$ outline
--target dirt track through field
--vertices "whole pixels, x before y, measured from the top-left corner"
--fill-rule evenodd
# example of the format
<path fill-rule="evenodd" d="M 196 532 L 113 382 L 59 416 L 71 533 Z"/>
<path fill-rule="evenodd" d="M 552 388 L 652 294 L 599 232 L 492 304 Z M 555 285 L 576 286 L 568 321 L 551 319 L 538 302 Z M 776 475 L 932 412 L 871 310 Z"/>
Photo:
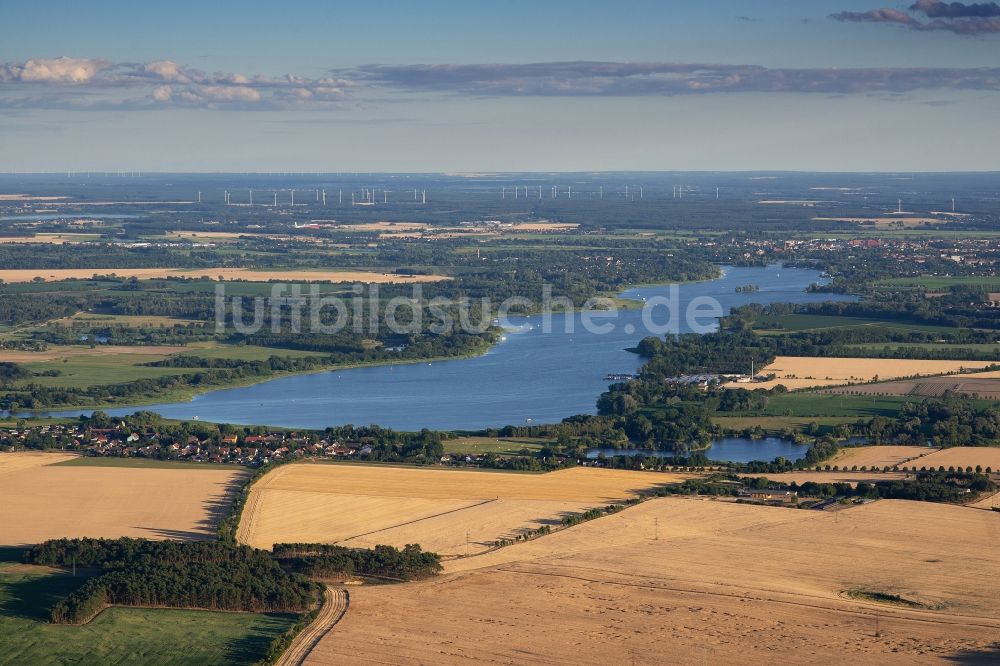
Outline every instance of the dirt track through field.
<path fill-rule="evenodd" d="M 324 600 L 320 612 L 313 622 L 296 637 L 291 645 L 275 664 L 275 666 L 298 666 L 303 663 L 321 639 L 334 640 L 329 634 L 348 611 L 350 600 L 349 593 L 346 589 L 327 586 L 324 592 Z"/>
<path fill-rule="evenodd" d="M 1000 570 L 1000 553 L 989 545 L 1000 537 L 1000 523 L 991 512 L 922 502 L 882 501 L 829 513 L 665 497 L 528 542 L 445 563 L 445 573 L 437 578 L 398 586 L 364 586 L 352 592 L 352 612 L 310 654 L 306 664 L 453 664 L 476 662 L 534 664 L 678 663 L 825 664 L 839 659 L 861 663 L 989 663 L 1000 634 L 1000 612 L 995 603 L 1000 583 L 987 572 Z M 852 589 L 898 595 L 920 606 L 911 608 L 850 597 Z"/>

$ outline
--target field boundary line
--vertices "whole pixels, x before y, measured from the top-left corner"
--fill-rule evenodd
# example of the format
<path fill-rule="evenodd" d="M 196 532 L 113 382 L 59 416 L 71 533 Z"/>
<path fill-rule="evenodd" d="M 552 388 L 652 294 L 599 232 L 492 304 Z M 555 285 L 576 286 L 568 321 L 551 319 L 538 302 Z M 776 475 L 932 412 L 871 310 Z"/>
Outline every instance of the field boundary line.
<path fill-rule="evenodd" d="M 236 542 L 248 545 L 250 540 L 254 533 L 253 524 L 261 499 L 263 491 L 267 489 L 274 480 L 278 478 L 285 472 L 286 464 L 277 469 L 271 470 L 255 481 L 250 482 L 247 492 L 247 499 L 239 514 L 234 537 Z"/>
<path fill-rule="evenodd" d="M 412 524 L 454 513 L 471 509 L 492 503 L 500 501 L 499 498 L 494 498 L 480 501 L 474 504 L 454 509 L 393 525 L 368 532 L 350 536 L 333 542 L 334 544 L 341 543 L 354 539 Z"/>

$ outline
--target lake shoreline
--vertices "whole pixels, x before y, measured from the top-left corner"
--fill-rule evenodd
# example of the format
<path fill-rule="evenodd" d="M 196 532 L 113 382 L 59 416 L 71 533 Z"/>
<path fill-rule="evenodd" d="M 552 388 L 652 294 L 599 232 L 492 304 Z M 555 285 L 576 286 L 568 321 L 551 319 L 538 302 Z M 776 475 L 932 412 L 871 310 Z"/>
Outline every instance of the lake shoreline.
<path fill-rule="evenodd" d="M 374 423 L 399 431 L 418 431 L 423 428 L 446 432 L 478 432 L 510 425 L 554 423 L 577 414 L 594 414 L 598 395 L 607 389 L 606 374 L 635 374 L 642 360 L 627 351 L 647 335 L 659 335 L 666 312 L 677 311 L 681 332 L 689 332 L 681 314 L 693 298 L 716 297 L 723 312 L 750 302 L 813 302 L 830 296 L 806 293 L 807 286 L 821 280 L 818 270 L 786 269 L 777 263 L 766 267 L 718 266 L 720 277 L 681 284 L 678 304 L 649 313 L 628 309 L 619 310 L 618 317 L 602 321 L 596 312 L 591 322 L 609 330 L 588 329 L 584 314 L 553 313 L 551 320 L 539 315 L 512 317 L 513 328 L 500 336 L 495 343 L 466 354 L 437 358 L 378 361 L 249 378 L 232 384 L 188 389 L 124 403 L 61 406 L 18 413 L 26 417 L 78 415 L 96 408 L 120 416 L 145 408 L 172 420 L 243 424 L 271 424 L 286 428 L 320 429 L 333 425 Z M 623 289 L 635 304 L 678 296 L 663 285 Z M 765 291 L 752 294 L 735 293 L 731 286 L 760 281 Z"/>
<path fill-rule="evenodd" d="M 201 389 L 190 387 L 168 391 L 154 396 L 143 397 L 123 403 L 117 402 L 103 402 L 79 405 L 55 405 L 49 408 L 8 413 L 0 412 L 0 418 L 16 419 L 20 415 L 73 411 L 77 409 L 84 411 L 96 411 L 110 409 L 138 408 L 170 402 L 174 403 L 191 402 L 200 395 L 213 392 L 248 387 L 280 379 L 353 369 L 463 360 L 474 358 L 490 353 L 501 341 L 501 336 L 497 335 L 495 340 L 479 350 L 456 355 L 427 357 L 418 359 L 392 359 L 327 366 L 306 370 L 281 372 L 266 376 L 241 378 L 227 383 L 207 386 Z M 718 271 L 714 277 L 701 279 L 631 284 L 615 294 L 599 294 L 592 297 L 608 299 L 613 302 L 617 310 L 634 310 L 643 308 L 644 301 L 621 297 L 624 293 L 639 288 L 710 282 L 725 277 L 724 265 L 716 265 Z M 542 312 L 533 310 L 515 315 L 526 318 L 543 316 Z M 567 314 L 563 311 L 554 311 L 553 314 Z M 194 419 L 178 419 L 186 422 Z"/>

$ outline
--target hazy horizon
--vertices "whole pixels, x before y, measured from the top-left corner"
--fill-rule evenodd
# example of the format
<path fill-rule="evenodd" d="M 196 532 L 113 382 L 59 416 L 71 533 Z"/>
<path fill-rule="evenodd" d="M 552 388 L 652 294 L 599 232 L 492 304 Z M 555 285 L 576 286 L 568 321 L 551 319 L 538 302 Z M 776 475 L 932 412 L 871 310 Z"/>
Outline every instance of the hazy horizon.
<path fill-rule="evenodd" d="M 926 1 L 888 10 L 876 0 L 819 0 L 807 3 L 741 2 L 725 0 L 707 4 L 637 0 L 624 3 L 513 0 L 498 6 L 437 0 L 415 7 L 402 1 L 328 3 L 300 0 L 276 8 L 259 0 L 232 5 L 175 1 L 166 12 L 159 6 L 105 0 L 83 6 L 60 0 L 43 5 L 12 0 L 0 6 L 0 22 L 14 27 L 0 45 L 0 171 L 37 172 L 144 170 L 163 172 L 315 172 L 622 171 L 975 172 L 997 170 L 1000 136 L 993 128 L 1000 111 L 1000 68 L 995 60 L 1000 33 L 1000 6 Z"/>

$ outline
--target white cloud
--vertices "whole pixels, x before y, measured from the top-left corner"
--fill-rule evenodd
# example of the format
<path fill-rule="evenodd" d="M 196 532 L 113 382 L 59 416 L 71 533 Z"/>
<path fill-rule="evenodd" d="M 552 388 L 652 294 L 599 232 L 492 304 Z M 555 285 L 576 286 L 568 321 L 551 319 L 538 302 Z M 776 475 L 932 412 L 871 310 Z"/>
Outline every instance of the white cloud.
<path fill-rule="evenodd" d="M 16 65 L 11 68 L 16 74 L 16 80 L 24 82 L 78 84 L 90 81 L 101 71 L 110 65 L 101 60 L 60 57 L 52 59 L 29 59 L 19 69 Z"/>
<path fill-rule="evenodd" d="M 309 106 L 313 108 L 331 108 L 332 103 L 343 98 L 352 81 L 328 77 L 312 78 L 289 74 L 279 78 L 223 72 L 208 73 L 168 59 L 155 60 L 146 63 L 110 62 L 93 59 L 63 57 L 52 59 L 33 59 L 22 62 L 0 62 L 0 107 L 35 108 L 118 108 L 145 109 L 168 105 L 222 107 L 231 109 L 278 108 L 285 106 Z M 143 94 L 137 97 L 124 92 L 133 89 L 143 90 Z M 29 94 L 23 87 L 24 83 L 39 87 Z M 107 94 L 93 97 L 92 92 L 99 89 Z"/>
<path fill-rule="evenodd" d="M 193 92 L 208 100 L 224 102 L 259 102 L 262 98 L 260 92 L 252 88 L 244 86 L 200 86 L 193 89 Z"/>
<path fill-rule="evenodd" d="M 163 85 L 154 89 L 153 94 L 153 99 L 159 102 L 167 102 L 172 98 L 173 92 L 172 87 L 168 85 Z"/>
<path fill-rule="evenodd" d="M 184 83 L 190 83 L 191 79 L 182 66 L 175 62 L 168 60 L 160 60 L 148 63 L 144 65 L 143 70 L 145 73 L 165 81 Z"/>

